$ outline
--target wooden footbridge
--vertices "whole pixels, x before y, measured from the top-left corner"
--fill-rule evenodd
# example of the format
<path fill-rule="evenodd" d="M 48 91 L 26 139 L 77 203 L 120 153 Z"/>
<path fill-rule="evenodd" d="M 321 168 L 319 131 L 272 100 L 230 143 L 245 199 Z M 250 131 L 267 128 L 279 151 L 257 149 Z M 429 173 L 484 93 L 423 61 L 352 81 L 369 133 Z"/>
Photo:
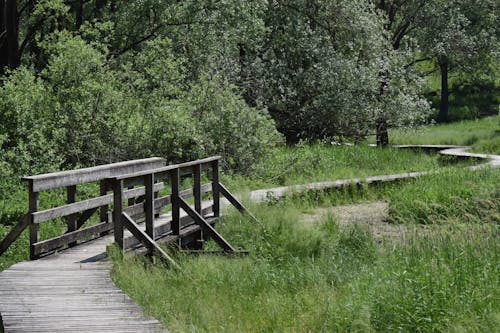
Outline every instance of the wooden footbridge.
<path fill-rule="evenodd" d="M 156 252 L 174 268 L 179 268 L 175 261 L 159 246 L 159 242 L 172 244 L 181 249 L 201 251 L 207 239 L 213 239 L 225 253 L 239 252 L 218 233 L 214 227 L 220 214 L 220 196 L 222 195 L 240 211 L 252 217 L 243 206 L 219 181 L 219 156 L 166 167 L 162 158 L 153 158 L 117 163 L 90 168 L 33 176 L 24 178 L 29 188 L 29 211 L 0 244 L 0 255 L 28 227 L 30 238 L 30 258 L 39 260 L 16 264 L 0 274 L 0 312 L 6 332 L 164 332 L 161 324 L 144 316 L 141 309 L 122 292 L 114 286 L 109 276 L 110 263 L 100 260 L 106 257 L 106 245 L 115 242 L 123 251 L 142 246 L 150 252 Z M 67 202 L 60 206 L 40 210 L 40 193 L 56 189 L 65 189 Z M 67 226 L 65 234 L 42 240 L 39 235 L 42 224 L 62 218 Z M 94 182 L 99 189 L 99 193 L 79 201 L 77 187 Z M 191 178 L 192 186 L 183 190 L 181 179 Z M 92 217 L 98 213 L 97 223 L 84 227 Z M 208 183 L 202 184 L 202 179 L 209 179 Z"/>
<path fill-rule="evenodd" d="M 253 217 L 235 197 L 219 181 L 219 156 L 166 167 L 162 158 L 152 158 L 111 164 L 90 168 L 26 177 L 29 189 L 29 211 L 0 244 L 0 256 L 28 227 L 30 238 L 30 258 L 35 260 L 19 263 L 0 273 L 0 312 L 5 332 L 167 332 L 158 321 L 148 318 L 136 304 L 114 285 L 110 278 L 111 265 L 106 259 L 106 246 L 114 242 L 123 250 L 143 247 L 150 253 L 155 251 L 175 269 L 179 266 L 158 244 L 169 243 L 180 249 L 200 251 L 208 238 L 213 239 L 225 253 L 239 252 L 214 229 L 222 204 L 231 203 L 241 212 Z M 423 176 L 432 172 L 415 172 L 395 175 L 374 176 L 362 179 L 339 180 L 253 191 L 249 196 L 252 201 L 260 202 L 272 197 L 279 198 L 287 193 L 392 181 Z M 500 167 L 500 156 L 468 153 L 467 147 L 447 146 L 399 146 L 405 148 L 437 150 L 442 154 L 461 158 L 488 159 L 488 163 L 470 168 Z M 61 206 L 41 209 L 40 193 L 63 188 L 67 202 Z M 48 239 L 40 239 L 40 226 L 62 218 L 67 227 L 64 234 Z M 86 185 L 94 183 L 95 195 L 88 195 Z M 191 183 L 188 189 L 180 185 Z M 77 200 L 81 191 L 82 200 Z M 181 180 L 190 178 L 190 182 Z"/>

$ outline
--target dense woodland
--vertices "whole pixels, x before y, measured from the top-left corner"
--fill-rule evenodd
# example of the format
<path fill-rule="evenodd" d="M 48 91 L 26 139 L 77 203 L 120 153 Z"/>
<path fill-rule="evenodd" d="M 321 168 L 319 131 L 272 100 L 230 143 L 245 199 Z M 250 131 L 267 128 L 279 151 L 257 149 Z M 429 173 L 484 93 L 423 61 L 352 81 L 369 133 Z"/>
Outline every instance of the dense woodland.
<path fill-rule="evenodd" d="M 411 126 L 434 121 L 443 122 L 459 118 L 472 118 L 488 112 L 498 113 L 499 3 L 495 0 L 252 0 L 192 0 L 184 1 L 162 0 L 125 1 L 95 0 L 0 0 L 0 176 L 28 174 L 149 156 L 162 156 L 173 162 L 214 154 L 222 154 L 229 168 L 248 173 L 269 147 L 279 144 L 321 140 L 358 142 L 375 133 L 380 146 L 388 143 L 387 128 Z"/>

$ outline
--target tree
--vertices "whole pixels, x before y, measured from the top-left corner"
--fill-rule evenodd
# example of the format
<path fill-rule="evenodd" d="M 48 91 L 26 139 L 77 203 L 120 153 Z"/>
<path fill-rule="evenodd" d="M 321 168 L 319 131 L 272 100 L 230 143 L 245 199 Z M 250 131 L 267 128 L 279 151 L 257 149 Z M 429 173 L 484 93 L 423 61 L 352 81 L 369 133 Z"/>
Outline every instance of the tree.
<path fill-rule="evenodd" d="M 498 48 L 499 23 L 499 5 L 497 1 L 491 0 L 480 1 L 460 0 L 451 1 L 433 0 L 419 16 L 421 29 L 414 31 L 424 54 L 437 62 L 441 77 L 441 100 L 438 121 L 443 122 L 448 121 L 449 98 L 450 92 L 448 79 L 450 71 L 455 70 L 464 71 L 470 73 L 481 70 L 487 67 Z"/>

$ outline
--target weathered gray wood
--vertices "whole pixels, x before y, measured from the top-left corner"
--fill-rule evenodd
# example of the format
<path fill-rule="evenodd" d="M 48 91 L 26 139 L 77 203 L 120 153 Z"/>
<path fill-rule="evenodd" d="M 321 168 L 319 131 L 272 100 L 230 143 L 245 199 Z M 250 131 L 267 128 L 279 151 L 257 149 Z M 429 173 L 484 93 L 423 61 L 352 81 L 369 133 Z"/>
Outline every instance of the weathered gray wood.
<path fill-rule="evenodd" d="M 180 176 L 179 169 L 173 169 L 170 174 L 171 184 L 171 190 L 172 212 L 172 231 L 174 235 L 179 235 L 180 231 L 180 220 L 179 222 L 180 214 L 179 190 Z"/>
<path fill-rule="evenodd" d="M 0 255 L 2 255 L 9 247 L 21 234 L 28 226 L 30 222 L 30 218 L 29 214 L 25 214 L 20 220 L 14 227 L 0 243 Z"/>
<path fill-rule="evenodd" d="M 80 229 L 91 216 L 96 212 L 98 208 L 96 207 L 82 212 L 78 219 L 76 223 L 76 230 Z M 101 222 L 103 222 L 102 220 Z"/>
<path fill-rule="evenodd" d="M 33 191 L 38 192 L 49 189 L 81 184 L 118 176 L 118 175 L 127 174 L 158 168 L 164 165 L 164 159 L 157 157 L 142 159 L 115 163 L 93 167 L 47 174 L 23 177 L 23 179 L 33 183 Z"/>
<path fill-rule="evenodd" d="M 111 219 L 109 218 L 108 217 L 110 213 L 109 209 L 109 205 L 104 205 L 100 207 L 100 221 L 103 222 L 110 222 Z M 104 179 L 100 181 L 100 196 L 106 196 L 109 188 L 108 181 Z M 104 236 L 109 232 L 104 232 L 100 234 L 100 236 Z"/>
<path fill-rule="evenodd" d="M 111 262 L 87 262 L 87 259 L 105 251 L 107 242 L 112 241 L 112 237 L 106 237 L 89 243 L 82 244 L 35 261 L 24 262 L 14 265 L 0 273 L 0 311 L 6 333 L 29 332 L 53 333 L 58 332 L 167 332 L 158 321 L 145 316 L 141 308 L 113 284 L 109 274 L 112 267 Z"/>
<path fill-rule="evenodd" d="M 39 242 L 33 245 L 35 255 L 43 254 L 54 250 L 77 241 L 103 232 L 108 231 L 113 229 L 113 223 L 107 223 L 105 222 L 79 230 L 73 231 L 60 236 Z"/>
<path fill-rule="evenodd" d="M 255 216 L 232 194 L 229 191 L 222 183 L 219 183 L 219 189 L 221 194 L 241 213 L 248 216 L 249 217 L 253 220 L 257 222 L 259 222 Z"/>
<path fill-rule="evenodd" d="M 142 242 L 144 246 L 152 251 L 156 251 L 165 259 L 166 259 L 170 266 L 174 267 L 180 270 L 181 269 L 179 265 L 152 239 L 144 232 L 143 232 L 133 220 L 131 217 L 124 213 L 122 215 L 122 223 L 136 238 Z"/>
<path fill-rule="evenodd" d="M 72 232 L 78 229 L 77 222 L 77 215 L 75 214 L 71 214 L 66 216 L 67 230 L 68 232 Z M 71 185 L 66 187 L 67 193 L 67 204 L 71 204 L 76 202 L 76 185 Z M 73 242 L 68 245 L 72 246 L 76 245 L 76 242 Z"/>
<path fill-rule="evenodd" d="M 201 164 L 203 171 L 211 167 L 212 162 L 221 159 L 220 155 L 207 158 L 188 162 L 184 163 L 171 165 L 163 167 L 156 168 L 151 170 L 145 170 L 141 172 L 135 172 L 127 174 L 123 174 L 113 178 L 124 180 L 124 183 L 126 186 L 138 184 L 142 182 L 142 177 L 147 174 L 152 172 L 155 173 L 155 181 L 161 181 L 167 179 L 170 175 L 171 171 L 175 169 L 179 169 L 179 175 L 192 174 L 192 168 L 194 165 Z"/>
<path fill-rule="evenodd" d="M 202 216 L 197 212 L 183 199 L 179 198 L 180 207 L 201 227 L 203 231 L 213 238 L 216 243 L 225 251 L 235 251 L 235 249 L 215 230 L 210 224 L 206 222 Z"/>
<path fill-rule="evenodd" d="M 97 197 L 49 209 L 33 213 L 34 223 L 41 223 L 53 219 L 77 213 L 91 209 L 109 205 L 113 203 L 113 194 L 109 194 Z M 123 199 L 127 199 L 145 194 L 145 187 L 140 187 L 129 190 L 125 190 L 123 194 Z M 161 191 L 164 187 L 164 183 L 159 183 L 155 185 L 155 191 Z"/>
<path fill-rule="evenodd" d="M 113 205 L 113 215 L 114 235 L 115 241 L 120 249 L 123 249 L 123 231 L 122 218 L 121 218 L 123 211 L 123 180 L 116 180 L 113 185 L 113 198 L 114 196 Z"/>
<path fill-rule="evenodd" d="M 171 215 L 166 214 L 155 220 L 155 240 L 159 240 L 163 243 L 168 243 L 165 239 L 166 236 L 172 235 L 171 222 Z M 174 239 L 177 240 L 186 236 L 186 228 L 190 227 L 194 227 L 194 231 L 200 230 L 200 228 L 189 215 L 182 215 L 180 219 L 181 230 L 179 236 Z M 124 249 L 129 249 L 136 246 L 140 243 L 135 237 L 131 236 L 124 236 Z M 213 206 L 207 206 L 202 209 L 203 216 L 206 216 L 212 213 Z M 211 223 L 212 224 L 216 223 L 214 219 Z M 209 221 L 210 217 L 205 220 Z"/>
<path fill-rule="evenodd" d="M 218 217 L 220 214 L 220 201 L 219 180 L 219 159 L 212 161 L 212 188 L 213 198 L 214 212 L 214 216 Z"/>
<path fill-rule="evenodd" d="M 33 190 L 33 183 L 31 180 L 29 183 L 29 204 L 30 224 L 29 229 L 30 227 L 30 259 L 37 259 L 38 257 L 34 251 L 34 244 L 39 242 L 40 238 L 40 229 L 39 225 L 34 222 L 33 214 L 39 210 L 39 193 Z"/>
<path fill-rule="evenodd" d="M 193 191 L 194 201 L 195 211 L 196 211 L 201 214 L 202 199 L 201 184 L 201 175 L 202 169 L 200 164 L 193 166 Z"/>
<path fill-rule="evenodd" d="M 145 192 L 145 200 L 144 204 L 145 210 L 145 217 L 146 233 L 151 239 L 155 239 L 154 219 L 155 209 L 154 205 L 155 201 L 154 194 L 154 174 L 149 174 L 144 176 Z"/>

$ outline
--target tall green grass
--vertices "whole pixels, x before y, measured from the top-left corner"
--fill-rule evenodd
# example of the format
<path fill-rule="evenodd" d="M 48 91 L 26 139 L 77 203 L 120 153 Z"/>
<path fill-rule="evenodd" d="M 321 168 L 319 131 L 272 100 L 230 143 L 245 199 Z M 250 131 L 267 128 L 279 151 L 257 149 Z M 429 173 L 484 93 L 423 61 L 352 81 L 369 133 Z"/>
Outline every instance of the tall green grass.
<path fill-rule="evenodd" d="M 390 140 L 392 144 L 440 144 L 463 145 L 472 145 L 475 151 L 485 153 L 500 154 L 500 116 L 495 116 L 475 120 L 463 121 L 453 123 L 427 126 L 419 129 L 394 129 L 389 131 Z"/>
<path fill-rule="evenodd" d="M 312 145 L 301 145 L 293 147 L 277 147 L 266 157 L 262 163 L 258 164 L 250 175 L 243 176 L 235 173 L 228 173 L 222 177 L 223 182 L 232 188 L 243 189 L 253 189 L 296 184 L 303 184 L 318 181 L 353 178 L 406 172 L 434 170 L 443 167 L 443 159 L 436 155 L 426 154 L 418 151 L 404 150 L 394 148 L 382 149 L 366 146 L 338 146 L 326 144 L 316 144 Z"/>
<path fill-rule="evenodd" d="M 360 227 L 341 228 L 330 215 L 321 224 L 307 225 L 299 220 L 303 211 L 334 202 L 356 202 L 381 197 L 391 201 L 391 216 L 401 216 L 413 210 L 415 199 L 427 199 L 429 203 L 447 206 L 459 197 L 473 206 L 475 201 L 483 199 L 498 203 L 498 194 L 494 185 L 499 180 L 499 170 L 487 170 L 477 173 L 465 171 L 448 173 L 435 188 L 424 189 L 436 179 L 424 178 L 398 186 L 391 184 L 377 188 L 360 188 L 322 193 L 297 194 L 284 200 L 252 208 L 262 223 L 251 222 L 237 214 L 231 214 L 218 225 L 219 231 L 234 245 L 250 250 L 250 256 L 242 259 L 210 256 L 193 257 L 176 254 L 185 272 L 170 271 L 161 265 L 153 265 L 142 258 L 111 252 L 114 265 L 113 280 L 149 312 L 173 331 L 184 332 L 398 332 L 402 331 L 421 332 L 494 332 L 500 323 L 500 279 L 498 207 L 480 207 L 467 213 L 475 218 L 457 219 L 453 206 L 439 214 L 428 215 L 427 220 L 412 218 L 405 222 L 413 233 L 407 242 L 376 242 L 368 231 Z M 410 223 L 434 224 L 425 230 Z M 471 181 L 477 186 L 468 186 Z"/>

